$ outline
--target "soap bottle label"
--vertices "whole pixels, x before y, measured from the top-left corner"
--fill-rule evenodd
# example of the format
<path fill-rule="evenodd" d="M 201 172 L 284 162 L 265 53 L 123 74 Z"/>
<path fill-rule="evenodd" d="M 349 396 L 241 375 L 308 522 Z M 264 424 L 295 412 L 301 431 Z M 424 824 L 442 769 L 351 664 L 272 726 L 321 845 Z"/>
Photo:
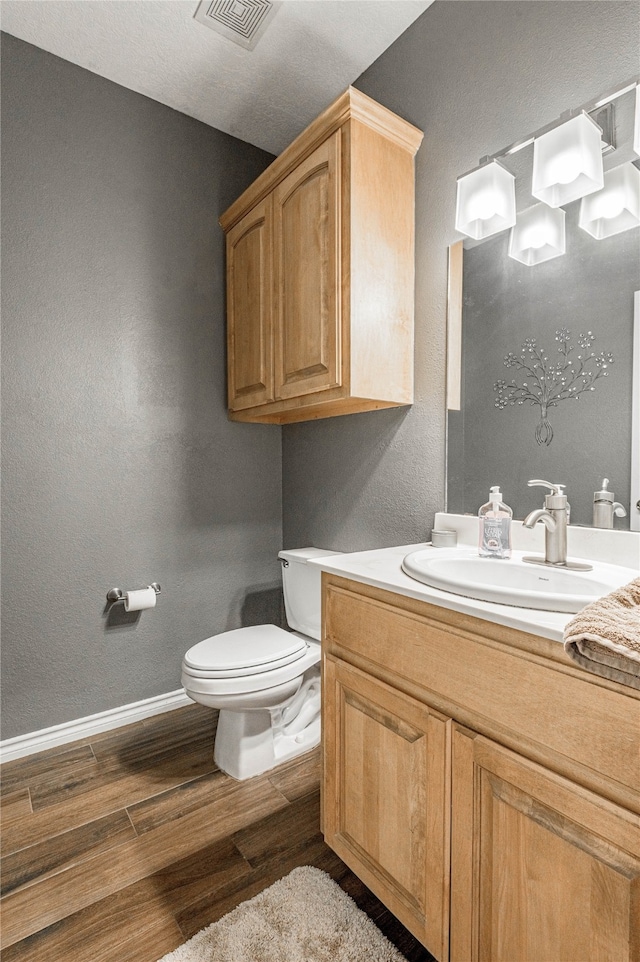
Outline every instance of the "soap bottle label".
<path fill-rule="evenodd" d="M 506 557 L 509 553 L 509 540 L 510 518 L 506 517 L 500 518 L 496 518 L 484 517 L 481 522 L 483 527 L 480 549 L 480 554 L 483 556 Z"/>

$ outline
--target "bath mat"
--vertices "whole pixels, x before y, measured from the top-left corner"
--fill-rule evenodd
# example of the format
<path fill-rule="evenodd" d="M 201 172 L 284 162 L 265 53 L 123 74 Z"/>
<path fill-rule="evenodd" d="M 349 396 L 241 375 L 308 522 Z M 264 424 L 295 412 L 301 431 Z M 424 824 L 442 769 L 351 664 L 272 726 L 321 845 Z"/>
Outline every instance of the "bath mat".
<path fill-rule="evenodd" d="M 326 873 L 313 867 L 306 866 L 298 868 L 199 933 L 177 949 L 164 956 L 159 962 L 407 962 L 404 958 L 369 919 Z"/>

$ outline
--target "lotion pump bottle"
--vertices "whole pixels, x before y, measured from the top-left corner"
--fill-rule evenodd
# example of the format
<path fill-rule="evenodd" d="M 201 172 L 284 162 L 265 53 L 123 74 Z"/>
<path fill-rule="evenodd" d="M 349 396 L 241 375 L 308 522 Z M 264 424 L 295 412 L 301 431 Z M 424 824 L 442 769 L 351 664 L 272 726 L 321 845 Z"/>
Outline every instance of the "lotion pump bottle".
<path fill-rule="evenodd" d="M 503 558 L 510 558 L 512 553 L 511 544 L 511 529 L 512 509 L 502 502 L 502 495 L 499 487 L 495 486 L 490 489 L 490 500 L 479 509 L 479 553 L 480 557 Z"/>
<path fill-rule="evenodd" d="M 594 492 L 593 511 L 593 526 L 595 527 L 611 529 L 614 525 L 614 515 L 618 517 L 625 517 L 627 512 L 621 503 L 614 501 L 615 494 L 608 490 L 609 480 L 604 477 L 601 490 Z"/>

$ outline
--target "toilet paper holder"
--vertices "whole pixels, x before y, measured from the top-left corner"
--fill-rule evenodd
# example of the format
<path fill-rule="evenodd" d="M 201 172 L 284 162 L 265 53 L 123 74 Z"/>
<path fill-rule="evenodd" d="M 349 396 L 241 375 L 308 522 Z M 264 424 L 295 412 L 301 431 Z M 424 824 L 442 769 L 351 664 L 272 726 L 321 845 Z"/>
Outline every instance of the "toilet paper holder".
<path fill-rule="evenodd" d="M 126 592 L 119 588 L 111 588 L 107 594 L 107 601 L 111 603 L 115 603 L 126 600 L 125 599 Z M 161 593 L 161 587 L 158 583 L 154 582 L 147 586 L 153 588 L 157 596 Z"/>

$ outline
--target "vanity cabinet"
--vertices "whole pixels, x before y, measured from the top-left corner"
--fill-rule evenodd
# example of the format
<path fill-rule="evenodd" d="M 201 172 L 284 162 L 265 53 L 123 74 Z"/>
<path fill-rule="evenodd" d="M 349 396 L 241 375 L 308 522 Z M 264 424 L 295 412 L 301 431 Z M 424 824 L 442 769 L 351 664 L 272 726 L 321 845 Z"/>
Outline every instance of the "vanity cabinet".
<path fill-rule="evenodd" d="M 422 132 L 351 87 L 297 138 L 219 219 L 226 233 L 227 275 L 228 406 L 232 420 L 285 423 L 412 403 L 413 397 L 414 207 L 414 156 L 422 139 Z"/>
<path fill-rule="evenodd" d="M 583 962 L 631 962 L 640 958 L 640 833 L 637 822 L 628 811 L 483 737 L 456 727 L 453 734 L 452 827 L 452 910 L 451 959 L 496 962 L 526 962 L 576 960 Z"/>
<path fill-rule="evenodd" d="M 323 577 L 323 829 L 326 841 L 440 962 L 640 962 L 640 693 L 583 671 L 572 663 L 559 643 L 325 573 Z"/>
<path fill-rule="evenodd" d="M 449 761 L 450 721 L 445 716 L 342 661 L 328 655 L 324 663 L 324 741 L 332 748 L 327 752 L 323 802 L 323 828 L 327 842 L 373 891 L 384 894 L 384 902 L 413 933 L 441 959 L 446 948 L 449 907 L 448 891 Z"/>

